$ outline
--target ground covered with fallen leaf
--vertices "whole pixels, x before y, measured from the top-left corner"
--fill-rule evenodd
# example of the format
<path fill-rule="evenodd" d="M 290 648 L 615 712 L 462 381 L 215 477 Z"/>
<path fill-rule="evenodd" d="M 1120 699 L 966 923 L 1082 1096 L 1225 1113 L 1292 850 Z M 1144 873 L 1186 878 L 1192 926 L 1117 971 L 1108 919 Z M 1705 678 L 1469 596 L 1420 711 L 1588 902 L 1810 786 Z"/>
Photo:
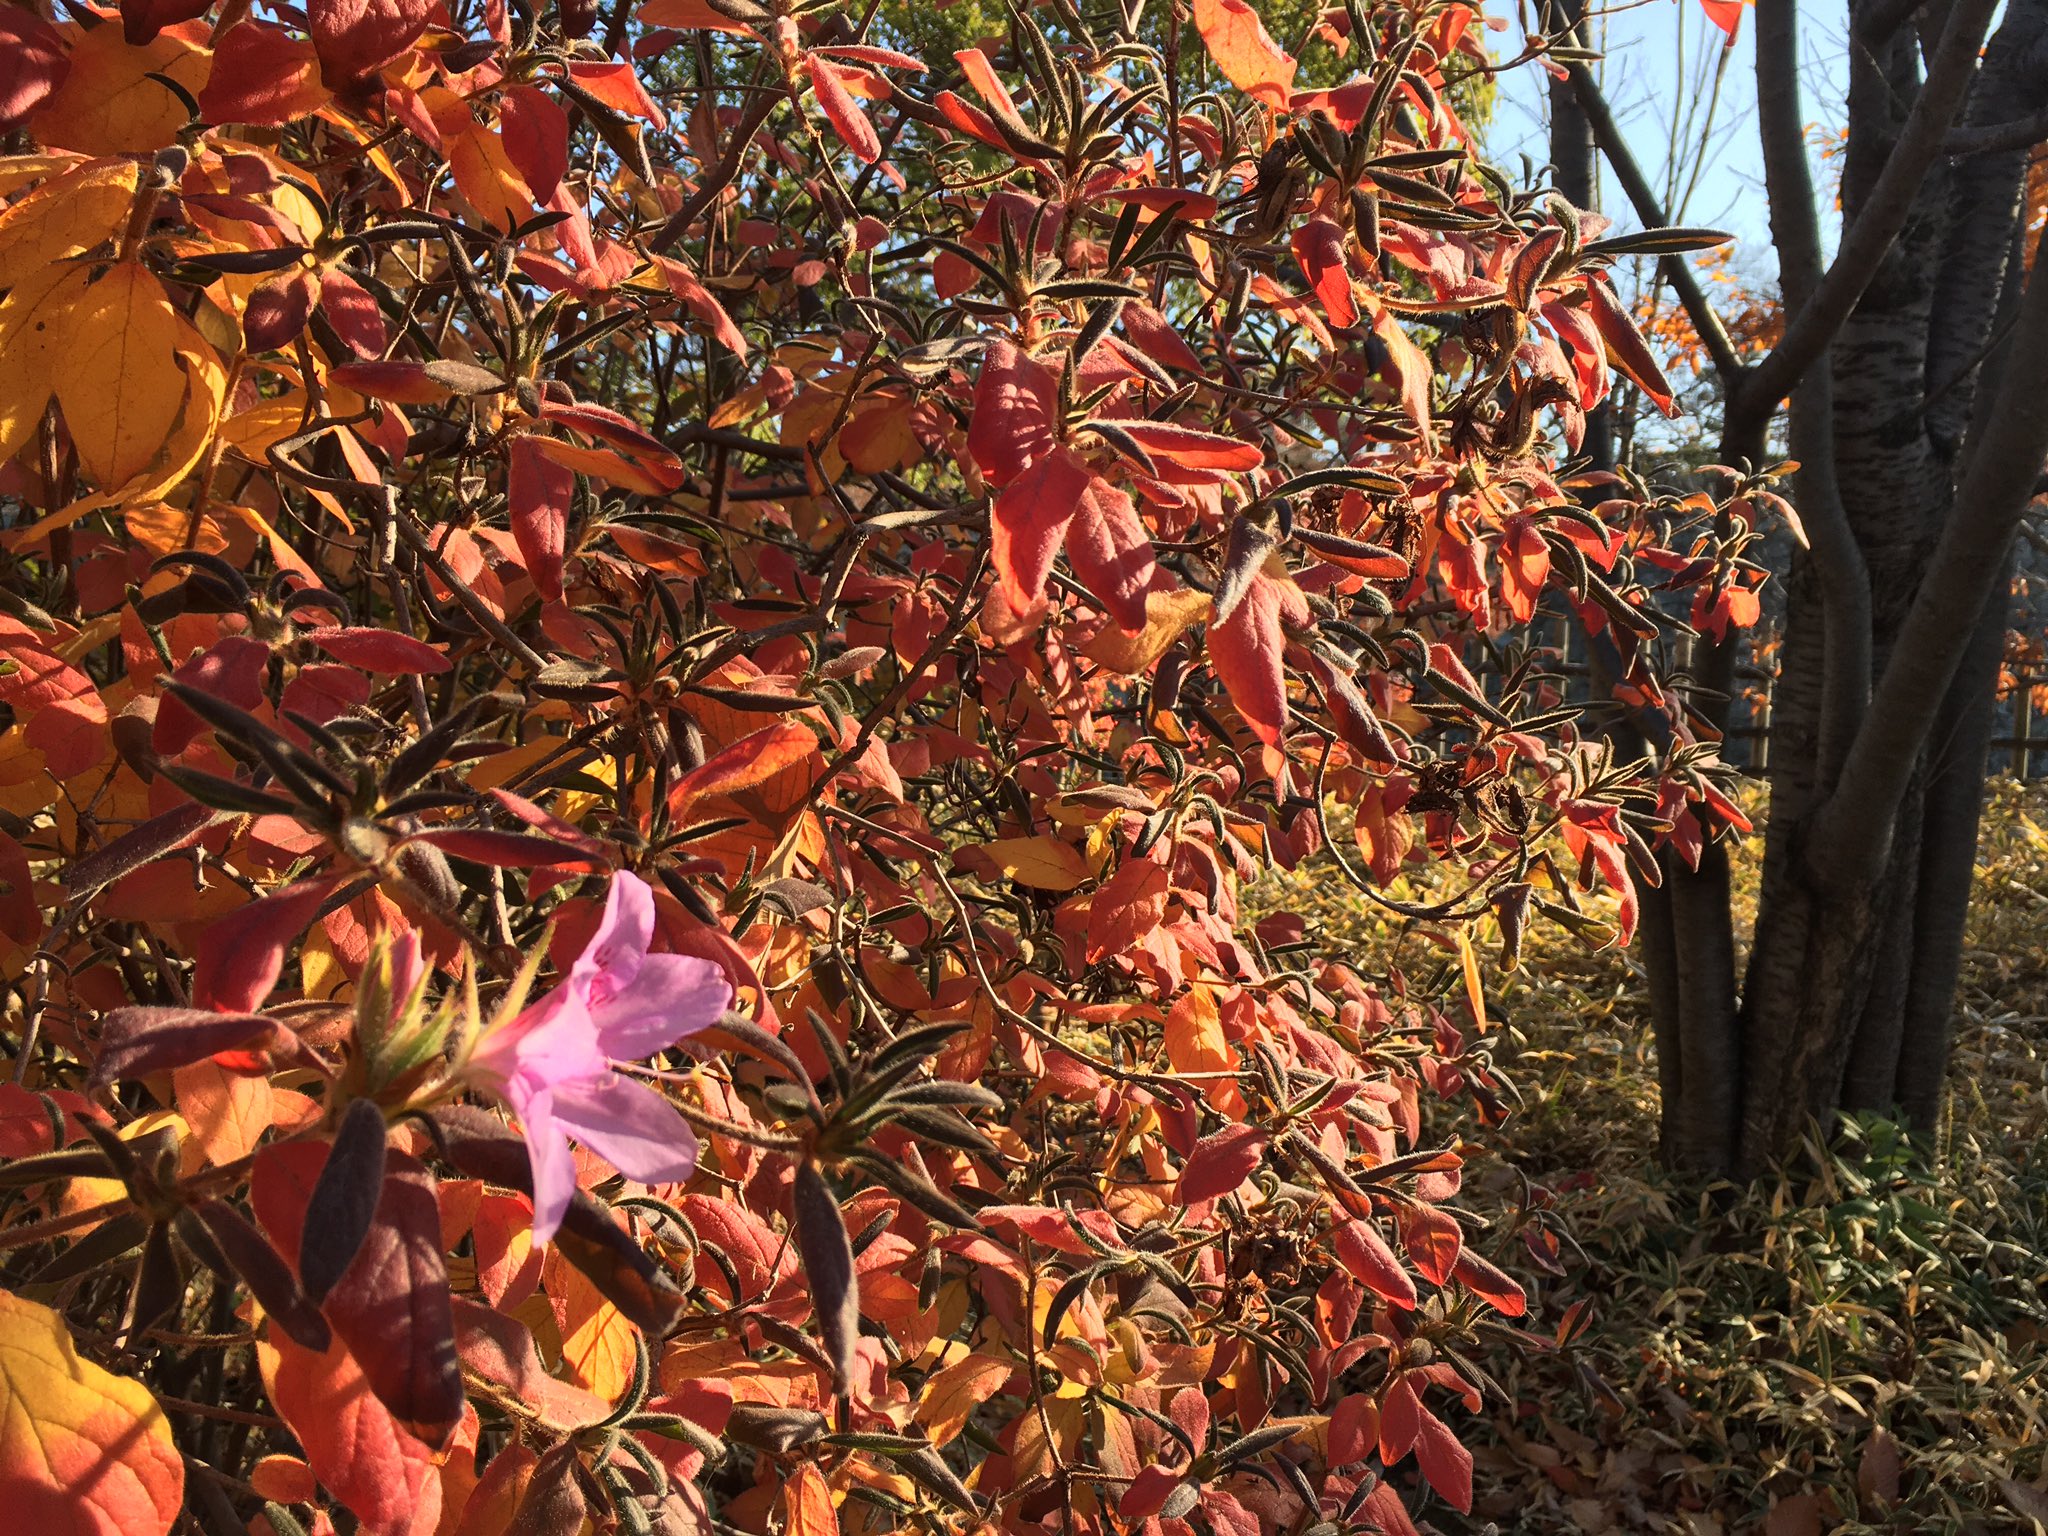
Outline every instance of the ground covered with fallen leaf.
<path fill-rule="evenodd" d="M 1560 1349 L 1504 1350 L 1487 1363 L 1503 1393 L 1476 1448 L 1478 1493 L 1470 1522 L 1437 1507 L 1426 1514 L 1443 1532 L 1562 1533 L 1745 1533 L 1779 1536 L 2048 1532 L 2048 1065 L 2048 789 L 1999 781 L 1987 812 L 1945 1120 L 1931 1157 L 1879 1121 L 1849 1127 L 1834 1146 L 1809 1145 L 1804 1165 L 1755 1190 L 1699 1189 L 1657 1168 L 1657 1066 L 1629 956 L 1547 942 L 1511 977 L 1482 964 L 1495 1052 L 1524 1099 L 1490 1162 L 1467 1179 L 1465 1214 L 1475 1225 L 1503 1217 L 1530 1183 L 1553 1197 L 1580 1251 L 1532 1289 L 1531 1331 L 1549 1336 L 1585 1302 L 1579 1333 Z M 1307 871 L 1262 894 L 1383 955 L 1390 940 L 1417 975 L 1436 937 L 1386 920 Z M 1459 986 L 1456 949 L 1444 945 L 1438 973 L 1446 990 Z M 1740 866 L 1753 894 L 1755 847 Z"/>

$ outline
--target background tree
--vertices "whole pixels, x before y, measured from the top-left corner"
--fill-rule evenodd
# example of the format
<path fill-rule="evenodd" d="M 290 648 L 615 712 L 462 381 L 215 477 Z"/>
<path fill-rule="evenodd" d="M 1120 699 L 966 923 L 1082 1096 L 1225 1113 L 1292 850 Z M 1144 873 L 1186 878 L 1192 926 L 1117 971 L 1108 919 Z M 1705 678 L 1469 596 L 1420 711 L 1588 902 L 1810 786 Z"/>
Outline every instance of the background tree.
<path fill-rule="evenodd" d="M 2014 532 L 2039 485 L 2048 437 L 2048 293 L 2030 274 L 2025 185 L 2048 133 L 2048 7 L 2010 4 L 1987 43 L 1991 4 L 1934 9 L 1878 2 L 1850 6 L 1851 66 L 1838 254 L 1825 263 L 1805 149 L 1795 5 L 1765 0 L 1756 7 L 1758 116 L 1786 324 L 1770 350 L 1752 361 L 1738 354 L 1697 275 L 1675 260 L 1665 270 L 1720 377 L 1726 400 L 1720 462 L 1763 462 L 1772 419 L 1784 405 L 1805 541 L 1790 571 L 1787 635 L 1770 739 L 1771 802 L 1762 903 L 1741 975 L 1724 855 L 1710 847 L 1695 870 L 1667 856 L 1663 886 L 1646 900 L 1642 950 L 1665 1072 L 1668 1155 L 1705 1172 L 1753 1171 L 1786 1149 L 1808 1116 L 1845 1108 L 1895 1108 L 1925 1124 L 1943 1077 L 1961 927 L 1969 890 Z M 1693 645 L 1687 712 L 1639 722 L 1661 750 L 1724 724 L 1735 649 L 1724 642 Z M 1572 94 L 1639 217 L 1662 223 L 1661 202 L 1583 62 L 1571 63 Z"/>

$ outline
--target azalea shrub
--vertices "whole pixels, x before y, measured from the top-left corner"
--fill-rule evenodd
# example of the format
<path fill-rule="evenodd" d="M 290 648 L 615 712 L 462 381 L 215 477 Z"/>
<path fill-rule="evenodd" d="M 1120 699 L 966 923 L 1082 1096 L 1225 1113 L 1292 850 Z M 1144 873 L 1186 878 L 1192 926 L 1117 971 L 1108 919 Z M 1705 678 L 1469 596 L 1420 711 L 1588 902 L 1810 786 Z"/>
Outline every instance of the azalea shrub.
<path fill-rule="evenodd" d="M 1459 113 L 1498 62 L 1472 6 L 1419 0 L 1307 12 L 1297 60 L 1242 0 L 1007 12 L 947 56 L 916 56 L 890 6 L 712 0 L 591 3 L 72 1 L 0 11 L 0 496 L 0 949 L 9 979 L 0 1115 L 0 1477 L 10 1528 L 127 1536 L 752 1531 L 1409 1532 L 1421 1506 L 1470 1506 L 1466 1423 L 1496 1348 L 1552 1348 L 1581 1321 L 1530 1305 L 1561 1244 L 1539 1191 L 1488 1224 L 1460 1196 L 1468 1144 L 1507 1113 L 1481 961 L 1512 967 L 1531 923 L 1625 943 L 1652 854 L 1741 828 L 1713 738 L 1668 670 L 1689 637 L 1753 619 L 1770 469 L 1737 465 L 1683 494 L 1575 463 L 1581 429 L 1619 372 L 1668 409 L 1671 392 L 1609 281 L 1615 262 L 1715 243 L 1701 231 L 1624 235 L 1491 164 Z M 1304 862 L 1397 920 L 1397 952 L 1335 953 L 1258 884 Z M 1596 718 L 1567 705 L 1552 644 L 1564 619 L 1592 633 L 1608 668 Z"/>

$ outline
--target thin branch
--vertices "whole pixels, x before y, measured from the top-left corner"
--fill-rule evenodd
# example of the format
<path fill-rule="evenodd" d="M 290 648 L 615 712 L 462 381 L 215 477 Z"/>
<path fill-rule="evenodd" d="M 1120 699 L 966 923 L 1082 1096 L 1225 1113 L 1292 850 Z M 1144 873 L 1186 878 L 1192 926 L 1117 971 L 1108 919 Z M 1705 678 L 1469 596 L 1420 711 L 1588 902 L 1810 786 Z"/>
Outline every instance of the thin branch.
<path fill-rule="evenodd" d="M 1956 0 L 1920 92 L 1879 175 L 1842 238 L 1836 256 L 1809 293 L 1796 293 L 1790 280 L 1784 285 L 1791 317 L 1778 343 L 1750 374 L 1729 413 L 1752 425 L 1764 423 L 1836 336 L 1904 224 L 1964 102 L 1998 0 Z M 1794 0 L 1767 0 L 1758 6 L 1759 115 L 1765 129 L 1767 159 L 1796 155 L 1804 177 L 1803 123 L 1798 122 L 1796 7 Z M 1787 120 L 1767 111 L 1767 102 L 1777 115 L 1790 109 L 1793 143 L 1787 143 Z M 1774 235 L 1780 205 L 1773 177 Z"/>
<path fill-rule="evenodd" d="M 1602 152 L 1614 170 L 1639 219 L 1649 229 L 1666 227 L 1669 221 L 1657 195 L 1635 159 L 1595 78 L 1582 62 L 1568 64 L 1574 91 Z M 1660 264 L 1731 395 L 1746 370 L 1727 331 L 1683 256 L 1668 256 Z"/>
<path fill-rule="evenodd" d="M 737 177 L 758 131 L 779 104 L 788 99 L 787 92 L 763 90 L 753 97 L 725 154 L 715 166 L 707 168 L 696 192 L 686 199 L 653 236 L 647 247 L 652 254 L 661 254 L 680 242 L 690 225 Z"/>

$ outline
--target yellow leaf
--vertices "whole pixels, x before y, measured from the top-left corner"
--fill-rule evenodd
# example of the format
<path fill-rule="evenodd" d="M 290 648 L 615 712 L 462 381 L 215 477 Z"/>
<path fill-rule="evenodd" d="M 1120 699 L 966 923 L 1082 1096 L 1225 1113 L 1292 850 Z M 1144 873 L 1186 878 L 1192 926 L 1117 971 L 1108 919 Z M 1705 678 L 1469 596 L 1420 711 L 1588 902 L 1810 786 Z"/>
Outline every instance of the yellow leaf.
<path fill-rule="evenodd" d="M 1135 634 L 1121 629 L 1111 621 L 1083 647 L 1083 654 L 1112 672 L 1131 676 L 1147 671 L 1191 625 L 1207 618 L 1211 603 L 1209 595 L 1189 589 L 1177 588 L 1146 593 L 1146 627 Z"/>
<path fill-rule="evenodd" d="M 1466 994 L 1476 1029 L 1484 1033 L 1488 1026 L 1482 983 L 1476 953 L 1468 929 L 1461 927 L 1456 932 Z"/>
<path fill-rule="evenodd" d="M 47 181 L 0 214 L 0 287 L 11 288 L 52 265 L 118 236 L 126 223 L 138 184 L 138 165 L 132 160 L 102 160 L 89 162 Z"/>
<path fill-rule="evenodd" d="M 544 1261 L 543 1280 L 562 1339 L 561 1361 L 575 1382 L 609 1402 L 619 1398 L 631 1384 L 634 1370 L 636 1329 L 613 1305 L 602 1297 L 588 1279 L 551 1249 Z"/>
<path fill-rule="evenodd" d="M 1003 1385 L 1015 1367 L 1003 1356 L 986 1353 L 972 1353 L 928 1377 L 915 1414 L 916 1421 L 925 1428 L 933 1445 L 945 1445 L 961 1433 L 972 1414 Z"/>
<path fill-rule="evenodd" d="M 180 336 L 180 320 L 154 274 L 137 261 L 113 264 L 63 316 L 63 343 L 52 360 L 52 384 L 86 472 L 103 487 L 121 486 L 148 467 L 166 443 L 186 399 L 186 383 L 173 358 Z"/>
<path fill-rule="evenodd" d="M 63 1319 L 56 1312 L 0 1290 L 0 1498 L 9 1528 L 65 1536 L 165 1536 L 182 1507 L 184 1467 L 164 1413 L 145 1387 L 77 1356 Z"/>
<path fill-rule="evenodd" d="M 0 373 L 0 462 L 12 457 L 35 433 L 49 399 L 54 359 L 64 330 L 58 320 L 83 293 L 90 275 L 83 268 L 58 265 L 28 275 L 0 301 L 0 356 L 6 359 L 5 371 Z"/>
<path fill-rule="evenodd" d="M 1092 873 L 1080 850 L 1052 836 L 1042 834 L 1029 837 L 999 840 L 961 850 L 957 861 L 964 867 L 985 875 L 998 876 L 1030 887 L 1057 892 L 1070 891 L 1091 878 Z"/>
<path fill-rule="evenodd" d="M 179 35 L 181 29 L 167 29 L 142 47 L 128 45 L 119 26 L 99 25 L 88 31 L 68 26 L 62 29 L 74 39 L 66 80 L 29 119 L 29 130 L 44 147 L 69 149 L 92 155 L 146 154 L 171 145 L 191 118 L 187 106 L 155 74 L 174 80 L 195 98 L 203 88 L 211 69 L 212 53 Z"/>

